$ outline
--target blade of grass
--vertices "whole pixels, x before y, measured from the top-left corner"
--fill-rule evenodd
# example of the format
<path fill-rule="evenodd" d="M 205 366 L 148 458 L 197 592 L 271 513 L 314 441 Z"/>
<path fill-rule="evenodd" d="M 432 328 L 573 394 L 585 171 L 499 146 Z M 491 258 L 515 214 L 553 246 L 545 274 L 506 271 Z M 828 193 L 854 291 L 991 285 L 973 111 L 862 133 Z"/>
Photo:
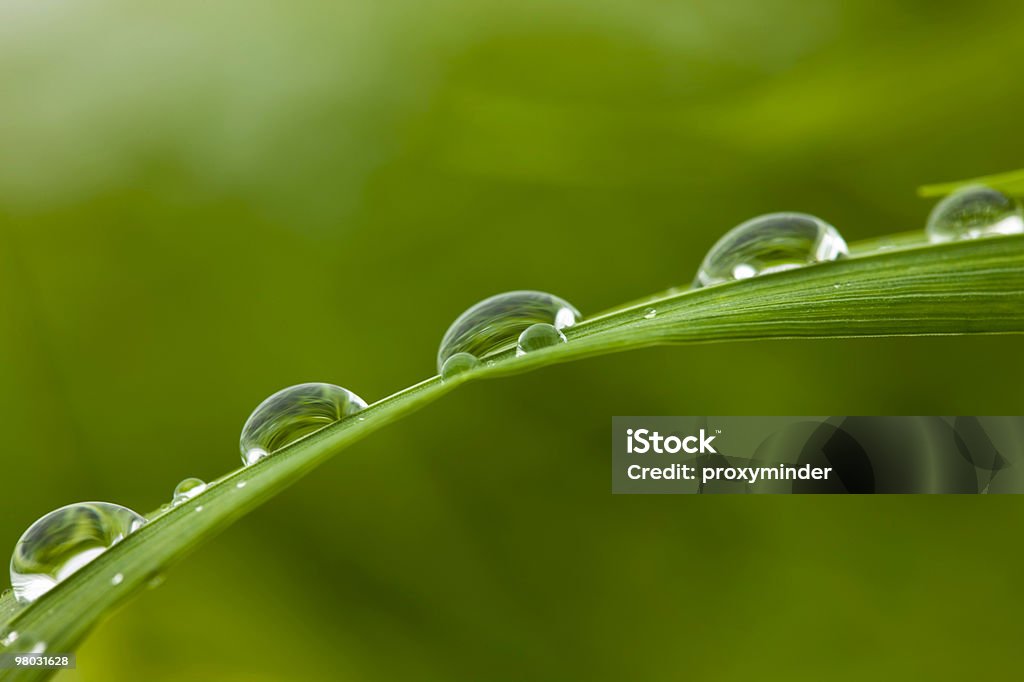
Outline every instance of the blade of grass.
<path fill-rule="evenodd" d="M 13 629 L 21 634 L 14 649 L 45 641 L 47 652 L 66 652 L 74 648 L 98 620 L 196 546 L 333 455 L 380 428 L 433 401 L 465 381 L 532 370 L 550 364 L 653 345 L 768 339 L 903 335 L 1024 333 L 1024 235 L 993 239 L 913 247 L 917 238 L 899 242 L 899 247 L 831 263 L 666 296 L 606 312 L 565 330 L 569 342 L 517 358 L 512 350 L 493 357 L 477 369 L 445 382 L 436 376 L 370 405 L 362 412 L 319 431 L 252 466 L 229 473 L 213 483 L 202 494 L 156 518 L 27 607 L 14 609 L 10 597 L 0 600 L 0 634 Z M 47 670 L 0 670 L 2 680 L 33 680 L 47 677 Z M 658 310 L 653 319 L 643 316 L 647 306 Z M 123 577 L 116 586 L 111 583 L 118 573 Z M 866 252 L 855 245 L 854 254 Z"/>
<path fill-rule="evenodd" d="M 984 185 L 1015 196 L 1024 196 L 1024 169 L 979 177 L 970 179 L 951 182 L 926 185 L 918 188 L 918 194 L 922 197 L 937 197 L 947 195 L 963 187 L 973 185 Z"/>

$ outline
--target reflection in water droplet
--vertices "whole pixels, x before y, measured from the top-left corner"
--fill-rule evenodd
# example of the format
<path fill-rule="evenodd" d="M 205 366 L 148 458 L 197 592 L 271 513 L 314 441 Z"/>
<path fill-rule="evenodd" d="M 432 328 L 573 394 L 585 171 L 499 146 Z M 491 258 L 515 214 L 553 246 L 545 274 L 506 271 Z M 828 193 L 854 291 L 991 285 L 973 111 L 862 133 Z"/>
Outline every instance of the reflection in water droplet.
<path fill-rule="evenodd" d="M 478 359 L 472 354 L 464 352 L 460 352 L 454 354 L 447 359 L 441 369 L 441 375 L 443 379 L 449 379 L 465 372 L 479 367 L 480 363 Z"/>
<path fill-rule="evenodd" d="M 267 457 L 268 453 L 262 448 L 252 448 L 245 452 L 242 457 L 243 461 L 246 466 L 251 465 Z"/>
<path fill-rule="evenodd" d="M 562 332 L 553 325 L 540 323 L 532 325 L 522 332 L 517 341 L 516 356 L 522 356 L 540 349 L 549 347 L 566 342 L 566 338 Z"/>
<path fill-rule="evenodd" d="M 944 198 L 934 207 L 928 219 L 926 232 L 930 242 L 943 242 L 1024 233 L 1024 211 L 1019 201 L 996 190 L 985 186 L 973 186 L 963 188 Z"/>
<path fill-rule="evenodd" d="M 457 353 L 466 353 L 485 361 L 487 356 L 513 348 L 520 334 L 533 323 L 547 323 L 560 330 L 576 323 L 580 317 L 579 311 L 563 299 L 548 293 L 536 291 L 514 291 L 493 296 L 470 307 L 455 320 L 445 334 L 439 348 L 436 367 L 443 377 L 445 362 Z"/>
<path fill-rule="evenodd" d="M 646 319 L 651 319 L 655 318 L 657 314 L 657 310 L 650 307 L 645 309 L 643 316 Z"/>
<path fill-rule="evenodd" d="M 743 263 L 735 266 L 732 271 L 732 275 L 733 279 L 740 280 L 752 278 L 758 274 L 758 272 L 754 267 L 747 263 Z"/>
<path fill-rule="evenodd" d="M 10 568 L 12 585 L 16 599 L 24 604 L 34 601 L 108 549 L 145 524 L 146 519 L 128 508 L 105 502 L 86 502 L 65 506 L 43 516 L 28 528 L 17 543 L 12 556 Z"/>
<path fill-rule="evenodd" d="M 124 575 L 121 573 L 116 573 L 111 579 L 111 584 L 115 586 L 120 585 L 124 579 Z"/>
<path fill-rule="evenodd" d="M 172 504 L 177 505 L 185 502 L 193 498 L 203 492 L 207 487 L 205 482 L 200 479 L 192 477 L 182 480 L 176 487 L 173 493 Z"/>
<path fill-rule="evenodd" d="M 353 392 L 335 385 L 324 383 L 306 383 L 283 389 L 272 395 L 257 407 L 243 427 L 240 442 L 243 463 L 250 465 L 272 453 L 365 408 L 367 404 Z"/>
<path fill-rule="evenodd" d="M 709 251 L 698 271 L 694 286 L 708 286 L 835 260 L 848 256 L 848 246 L 834 227 L 814 216 L 800 213 L 775 213 L 761 216 L 748 221 L 729 231 Z"/>

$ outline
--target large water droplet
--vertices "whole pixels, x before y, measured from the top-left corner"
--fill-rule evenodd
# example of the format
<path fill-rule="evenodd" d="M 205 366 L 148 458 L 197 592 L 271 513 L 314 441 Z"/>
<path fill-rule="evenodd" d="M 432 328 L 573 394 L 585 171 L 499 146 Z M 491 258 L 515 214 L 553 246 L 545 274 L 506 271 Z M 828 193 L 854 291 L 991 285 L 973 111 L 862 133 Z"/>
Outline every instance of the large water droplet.
<path fill-rule="evenodd" d="M 532 324 L 546 323 L 560 330 L 576 323 L 581 316 L 578 310 L 565 300 L 548 293 L 537 291 L 514 291 L 496 295 L 473 305 L 458 317 L 447 330 L 440 345 L 437 358 L 438 371 L 442 373 L 446 361 L 457 353 L 468 353 L 479 359 L 515 347 L 519 335 Z"/>
<path fill-rule="evenodd" d="M 480 361 L 472 354 L 464 352 L 460 352 L 454 354 L 445 361 L 441 369 L 440 373 L 443 379 L 448 379 L 480 366 Z"/>
<path fill-rule="evenodd" d="M 808 265 L 836 260 L 849 254 L 847 244 L 835 228 L 817 217 L 801 213 L 773 213 L 754 218 L 730 230 L 709 251 L 698 271 L 694 286 L 707 286 L 797 268 Z"/>
<path fill-rule="evenodd" d="M 983 186 L 973 186 L 960 189 L 941 200 L 933 209 L 928 219 L 926 230 L 929 240 L 933 242 L 943 242 L 1003 235 L 1024 233 L 1024 211 L 1019 201 L 996 190 Z"/>
<path fill-rule="evenodd" d="M 515 355 L 520 356 L 541 349 L 557 345 L 566 342 L 566 338 L 562 332 L 551 324 L 539 323 L 530 326 L 519 335 Z"/>
<path fill-rule="evenodd" d="M 16 544 L 10 564 L 11 581 L 16 599 L 23 603 L 33 602 L 65 579 L 146 523 L 146 518 L 125 507 L 105 502 L 85 502 L 65 506 L 49 513 L 39 519 L 28 528 Z"/>
<path fill-rule="evenodd" d="M 367 405 L 358 395 L 342 387 L 325 383 L 306 383 L 283 389 L 272 395 L 257 407 L 243 427 L 240 442 L 243 463 L 250 465 L 284 447 L 329 425 L 364 409 Z"/>
<path fill-rule="evenodd" d="M 178 505 L 189 500 L 203 492 L 207 487 L 205 482 L 198 478 L 191 477 L 183 480 L 178 484 L 174 490 L 172 500 L 172 505 Z"/>

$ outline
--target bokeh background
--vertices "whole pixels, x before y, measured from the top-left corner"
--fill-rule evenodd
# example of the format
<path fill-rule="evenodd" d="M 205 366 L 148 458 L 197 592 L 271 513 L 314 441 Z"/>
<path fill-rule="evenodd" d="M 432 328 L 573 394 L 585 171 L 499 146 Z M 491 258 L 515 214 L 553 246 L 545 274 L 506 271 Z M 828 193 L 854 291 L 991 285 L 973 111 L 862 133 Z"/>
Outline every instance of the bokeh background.
<path fill-rule="evenodd" d="M 68 502 L 95 498 L 151 510 L 187 475 L 211 479 L 239 465 L 237 435 L 251 408 L 281 386 L 317 380 L 339 383 L 372 401 L 432 374 L 437 343 L 452 318 L 479 298 L 511 288 L 550 289 L 590 313 L 691 279 L 703 254 L 728 227 L 763 211 L 804 210 L 831 220 L 850 241 L 922 226 L 930 204 L 914 196 L 916 185 L 1024 167 L 1021 132 L 1024 5 L 1017 2 L 523 0 L 178 2 L 4 0 L 0 2 L 0 413 L 3 417 L 0 547 L 10 547 L 36 516 Z M 1022 414 L 1024 408 L 1020 337 L 763 342 L 643 350 L 471 385 L 352 448 L 207 544 L 97 629 L 62 680 L 435 680 L 802 679 L 1003 674 L 1019 666 L 1017 602 L 1022 598 L 1016 498 L 613 497 L 610 493 L 610 416 L 633 414 Z"/>

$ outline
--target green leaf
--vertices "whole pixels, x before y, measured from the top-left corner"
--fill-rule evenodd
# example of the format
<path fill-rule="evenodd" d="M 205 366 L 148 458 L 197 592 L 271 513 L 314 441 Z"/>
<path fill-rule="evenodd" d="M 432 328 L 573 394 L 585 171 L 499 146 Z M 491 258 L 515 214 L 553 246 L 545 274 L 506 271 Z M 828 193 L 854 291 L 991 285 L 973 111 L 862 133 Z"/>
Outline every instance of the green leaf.
<path fill-rule="evenodd" d="M 918 195 L 924 197 L 937 197 L 947 195 L 965 186 L 978 185 L 984 185 L 1014 196 L 1024 196 L 1024 169 L 990 175 L 964 180 L 922 186 L 918 188 Z"/>
<path fill-rule="evenodd" d="M 146 526 L 106 552 L 31 605 L 18 609 L 8 595 L 0 601 L 0 634 L 13 629 L 20 633 L 19 644 L 44 641 L 48 652 L 68 652 L 75 647 L 102 616 L 161 574 L 191 549 L 349 445 L 447 393 L 466 381 L 532 370 L 547 365 L 646 346 L 742 340 L 940 334 L 1024 333 L 1024 235 L 936 245 L 921 245 L 921 233 L 910 233 L 854 245 L 852 259 L 774 274 L 708 288 L 663 295 L 611 310 L 565 330 L 568 342 L 517 358 L 512 350 L 499 354 L 477 369 L 443 383 L 437 376 L 377 402 L 358 414 L 330 426 L 249 467 L 237 470 L 210 484 L 205 492 L 163 514 L 155 516 Z M 32 680 L 47 677 L 47 671 L 0 670 L 0 680 Z M 643 315 L 648 306 L 657 309 L 653 319 Z M 118 585 L 111 584 L 116 573 L 124 577 Z"/>

